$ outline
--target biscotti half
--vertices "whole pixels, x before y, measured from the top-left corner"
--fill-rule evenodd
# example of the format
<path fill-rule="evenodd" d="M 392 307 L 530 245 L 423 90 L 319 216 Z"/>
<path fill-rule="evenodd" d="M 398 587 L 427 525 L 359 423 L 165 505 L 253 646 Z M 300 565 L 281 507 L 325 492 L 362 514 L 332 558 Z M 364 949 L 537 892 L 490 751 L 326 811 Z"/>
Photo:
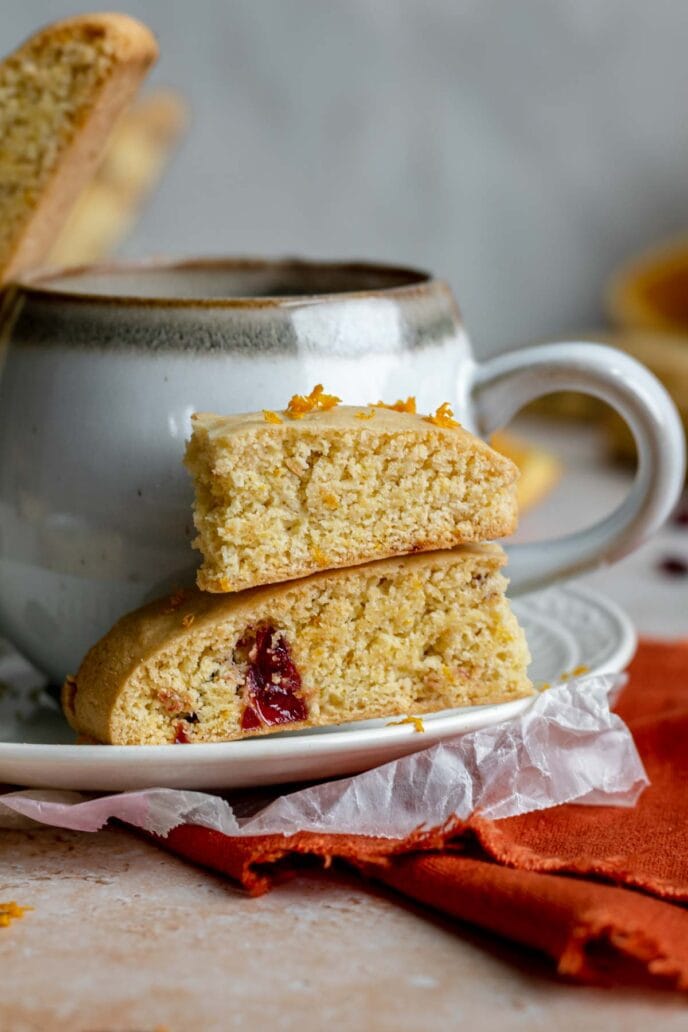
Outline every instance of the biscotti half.
<path fill-rule="evenodd" d="M 93 178 L 79 196 L 48 257 L 50 265 L 71 266 L 101 261 L 114 251 L 123 238 L 130 232 L 143 205 L 159 179 L 187 124 L 187 108 L 181 96 L 170 90 L 161 89 L 146 95 L 120 118 L 107 144 L 103 158 Z"/>
<path fill-rule="evenodd" d="M 58 22 L 39 31 L 0 64 L 0 138 L 3 147 L 0 162 L 0 284 L 42 263 L 79 194 L 94 172 L 115 122 L 132 97 L 157 54 L 157 45 L 149 29 L 134 19 L 122 14 L 88 14 Z"/>
<path fill-rule="evenodd" d="M 225 592 L 302 577 L 320 570 L 349 566 L 385 557 L 491 540 L 513 533 L 517 519 L 517 466 L 451 420 L 432 422 L 419 415 L 376 407 L 337 406 L 326 411 L 313 410 L 294 420 L 286 413 L 260 413 L 231 416 L 196 414 L 185 460 L 195 483 L 194 520 L 198 535 L 194 543 L 204 557 L 196 582 L 204 591 Z"/>
<path fill-rule="evenodd" d="M 125 744 L 195 743 L 225 741 L 264 733 L 405 714 L 417 715 L 447 708 L 505 701 L 530 694 L 527 644 L 505 597 L 504 554 L 497 545 L 476 545 L 454 550 L 388 559 L 348 569 L 316 574 L 303 580 L 221 596 L 190 590 L 154 603 L 123 618 L 87 655 L 75 679 L 68 679 L 63 690 L 63 709 L 73 729 L 99 742 Z"/>

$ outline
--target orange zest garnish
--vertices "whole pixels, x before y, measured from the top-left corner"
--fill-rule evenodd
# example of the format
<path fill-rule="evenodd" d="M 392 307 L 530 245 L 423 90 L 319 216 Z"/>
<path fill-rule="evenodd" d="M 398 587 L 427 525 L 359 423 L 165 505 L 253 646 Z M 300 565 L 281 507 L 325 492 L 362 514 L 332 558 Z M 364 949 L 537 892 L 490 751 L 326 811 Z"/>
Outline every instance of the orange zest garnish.
<path fill-rule="evenodd" d="M 398 399 L 394 404 L 389 404 L 379 401 L 373 404 L 373 408 L 381 408 L 398 412 L 414 414 L 416 413 L 416 400 L 414 396 L 409 396 L 405 401 L 402 399 Z"/>
<path fill-rule="evenodd" d="M 375 413 L 374 409 L 369 412 L 362 412 L 356 413 L 355 419 L 363 420 L 368 420 L 374 417 Z"/>
<path fill-rule="evenodd" d="M 445 402 L 437 408 L 435 414 L 424 417 L 424 421 L 428 422 L 443 428 L 459 428 L 461 424 L 453 418 L 453 412 L 449 404 Z"/>
<path fill-rule="evenodd" d="M 263 417 L 265 422 L 273 424 L 281 424 L 283 421 L 279 415 L 275 412 L 271 410 L 263 410 Z"/>
<path fill-rule="evenodd" d="M 387 726 L 398 726 L 408 724 L 413 725 L 417 733 L 425 733 L 425 727 L 422 718 L 415 716 L 408 716 L 396 721 L 388 722 Z"/>
<path fill-rule="evenodd" d="M 325 394 L 323 384 L 317 384 L 308 395 L 294 395 L 290 400 L 285 413 L 292 419 L 301 419 L 308 413 L 315 410 L 328 411 L 340 403 L 341 399 L 334 395 Z"/>
<path fill-rule="evenodd" d="M 34 909 L 29 906 L 21 906 L 13 901 L 9 902 L 0 902 L 0 927 L 6 927 L 10 925 L 13 920 L 21 918 L 28 911 Z"/>
<path fill-rule="evenodd" d="M 330 509 L 335 510 L 339 507 L 337 496 L 333 493 L 328 491 L 324 491 L 321 495 L 323 503 Z"/>

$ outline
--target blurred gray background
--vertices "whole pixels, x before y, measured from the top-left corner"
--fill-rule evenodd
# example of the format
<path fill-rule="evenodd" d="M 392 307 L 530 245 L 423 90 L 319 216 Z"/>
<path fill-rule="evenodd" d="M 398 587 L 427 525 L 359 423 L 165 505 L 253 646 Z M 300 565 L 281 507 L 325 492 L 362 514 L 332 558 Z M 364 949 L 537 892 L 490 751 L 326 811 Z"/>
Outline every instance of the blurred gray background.
<path fill-rule="evenodd" d="M 485 354 L 548 336 L 594 328 L 600 322 L 602 283 L 619 260 L 657 238 L 682 231 L 688 222 L 688 3 L 680 0 L 461 0 L 123 0 L 120 8 L 146 21 L 160 38 L 161 58 L 150 81 L 177 87 L 192 104 L 192 129 L 124 253 L 291 253 L 327 257 L 366 257 L 412 263 L 440 273 L 454 285 L 478 352 Z M 44 22 L 79 11 L 72 0 L 4 0 L 0 7 L 0 40 L 7 51 Z"/>

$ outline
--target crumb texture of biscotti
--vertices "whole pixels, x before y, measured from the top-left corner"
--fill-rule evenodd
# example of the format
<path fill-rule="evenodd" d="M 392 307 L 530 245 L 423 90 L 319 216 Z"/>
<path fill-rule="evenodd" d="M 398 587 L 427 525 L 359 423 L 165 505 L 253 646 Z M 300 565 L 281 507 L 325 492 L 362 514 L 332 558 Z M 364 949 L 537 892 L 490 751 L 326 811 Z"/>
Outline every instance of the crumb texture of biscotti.
<path fill-rule="evenodd" d="M 390 556 L 454 547 L 458 544 L 493 540 L 514 532 L 517 518 L 516 487 L 518 472 L 514 464 L 458 425 L 436 425 L 420 415 L 375 407 L 363 408 L 342 405 L 327 411 L 311 411 L 296 419 L 272 412 L 226 417 L 197 413 L 185 460 L 195 484 L 194 522 L 198 533 L 195 544 L 204 557 L 196 581 L 202 590 L 222 593 L 305 576 L 319 570 L 343 567 Z"/>
<path fill-rule="evenodd" d="M 0 64 L 0 282 L 41 263 L 45 257 L 78 194 L 95 170 L 115 121 L 135 91 L 145 73 L 157 56 L 157 44 L 148 29 L 136 20 L 120 14 L 95 14 L 76 17 L 51 25 L 35 34 Z"/>
<path fill-rule="evenodd" d="M 529 656 L 526 641 L 505 596 L 504 553 L 497 545 L 477 545 L 374 562 L 349 569 L 318 573 L 302 580 L 221 596 L 188 589 L 124 617 L 87 655 L 75 679 L 69 679 L 63 690 L 63 705 L 70 725 L 82 735 L 105 743 L 144 744 L 218 742 L 283 730 L 338 724 L 361 719 L 426 713 L 452 707 L 501 702 L 528 695 L 532 690 L 527 674 Z"/>

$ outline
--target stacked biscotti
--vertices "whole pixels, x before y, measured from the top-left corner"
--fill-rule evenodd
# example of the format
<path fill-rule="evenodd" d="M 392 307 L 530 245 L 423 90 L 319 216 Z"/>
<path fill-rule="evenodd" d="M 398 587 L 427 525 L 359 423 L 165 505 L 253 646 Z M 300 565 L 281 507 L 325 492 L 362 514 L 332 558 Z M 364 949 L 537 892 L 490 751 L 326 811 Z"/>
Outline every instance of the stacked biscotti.
<path fill-rule="evenodd" d="M 391 405 L 345 406 L 319 386 L 307 395 L 293 397 L 285 410 L 230 416 L 196 414 L 185 460 L 195 482 L 196 544 L 203 556 L 196 589 L 180 592 L 127 616 L 87 655 L 76 678 L 66 684 L 63 699 L 68 719 L 79 732 L 99 741 L 122 743 L 208 742 L 379 717 L 414 716 L 447 708 L 504 701 L 530 694 L 528 646 L 505 597 L 504 552 L 492 540 L 512 533 L 516 523 L 516 466 L 462 428 L 445 404 L 429 417 L 416 414 L 413 399 Z"/>

